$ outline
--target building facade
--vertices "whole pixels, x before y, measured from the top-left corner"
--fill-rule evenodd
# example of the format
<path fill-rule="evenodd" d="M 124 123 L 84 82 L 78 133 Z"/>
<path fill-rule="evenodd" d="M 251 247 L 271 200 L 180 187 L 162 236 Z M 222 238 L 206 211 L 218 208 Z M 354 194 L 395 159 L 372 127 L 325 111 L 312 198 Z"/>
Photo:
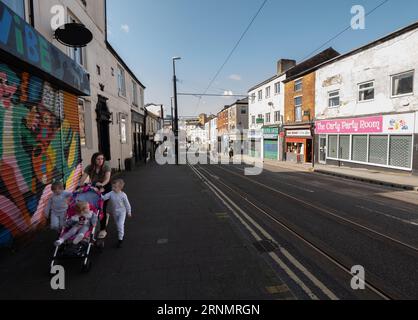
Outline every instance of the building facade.
<path fill-rule="evenodd" d="M 45 224 L 44 212 L 47 201 L 51 195 L 51 184 L 56 181 L 62 181 L 68 190 L 75 190 L 82 172 L 80 143 L 81 138 L 78 103 L 79 98 L 90 95 L 90 88 L 88 74 L 84 68 L 71 59 L 32 27 L 33 17 L 29 18 L 28 3 L 24 1 L 0 1 L 0 23 L 1 27 L 0 46 L 0 223 L 0 246 L 9 245 L 18 240 L 23 239 Z"/>
<path fill-rule="evenodd" d="M 355 167 L 375 168 L 418 173 L 418 150 L 417 146 L 418 122 L 418 82 L 415 77 L 418 63 L 418 24 L 416 23 L 326 63 L 316 71 L 316 139 L 318 143 L 316 158 L 319 163 Z"/>
<path fill-rule="evenodd" d="M 318 67 L 322 63 L 338 56 L 338 52 L 331 48 L 329 48 L 309 59 L 298 64 L 288 71 L 286 80 L 284 80 L 285 86 L 285 107 L 284 114 L 285 144 L 284 149 L 286 161 L 293 162 L 312 162 L 314 154 L 314 145 L 312 131 L 312 127 L 315 114 L 315 104 L 316 76 L 315 71 Z"/>

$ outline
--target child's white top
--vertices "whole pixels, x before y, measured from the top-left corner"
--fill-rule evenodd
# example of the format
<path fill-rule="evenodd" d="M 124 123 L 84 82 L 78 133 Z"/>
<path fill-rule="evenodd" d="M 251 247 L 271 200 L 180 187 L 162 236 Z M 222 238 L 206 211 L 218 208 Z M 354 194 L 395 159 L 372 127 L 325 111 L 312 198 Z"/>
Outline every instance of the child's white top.
<path fill-rule="evenodd" d="M 123 192 L 115 193 L 117 192 L 112 191 L 106 194 L 107 195 L 102 196 L 103 200 L 110 200 L 114 213 L 123 213 L 121 214 L 127 213 L 129 216 L 131 213 L 131 208 L 127 195 Z"/>
<path fill-rule="evenodd" d="M 45 211 L 45 212 L 48 217 L 49 213 L 57 215 L 64 215 L 66 212 L 68 208 L 68 201 L 67 203 L 68 198 L 72 196 L 72 193 L 68 191 L 63 191 L 60 195 L 56 195 L 54 192 L 52 196 L 49 200 Z"/>

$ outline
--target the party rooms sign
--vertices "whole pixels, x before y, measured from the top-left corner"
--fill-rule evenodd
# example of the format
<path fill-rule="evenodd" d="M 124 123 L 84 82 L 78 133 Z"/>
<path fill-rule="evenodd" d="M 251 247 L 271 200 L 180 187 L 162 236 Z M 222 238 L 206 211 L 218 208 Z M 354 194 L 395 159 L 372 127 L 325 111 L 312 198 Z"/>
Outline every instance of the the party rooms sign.
<path fill-rule="evenodd" d="M 315 130 L 316 134 L 362 134 L 385 133 L 402 133 L 407 134 L 413 132 L 414 122 L 414 114 L 405 114 L 403 115 L 399 115 L 377 116 L 360 118 L 342 119 L 318 121 L 315 124 L 316 128 Z"/>

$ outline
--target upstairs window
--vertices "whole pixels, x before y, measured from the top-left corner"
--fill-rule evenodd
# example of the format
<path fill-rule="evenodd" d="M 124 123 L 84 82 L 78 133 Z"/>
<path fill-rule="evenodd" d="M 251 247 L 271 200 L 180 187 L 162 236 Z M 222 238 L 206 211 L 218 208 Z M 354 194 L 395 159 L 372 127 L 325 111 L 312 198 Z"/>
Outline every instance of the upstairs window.
<path fill-rule="evenodd" d="M 258 93 L 258 99 L 259 101 L 262 100 L 262 90 L 259 90 Z"/>
<path fill-rule="evenodd" d="M 341 91 L 337 90 L 328 93 L 329 107 L 331 108 L 340 106 L 340 92 Z"/>
<path fill-rule="evenodd" d="M 392 76 L 392 95 L 393 97 L 405 95 L 413 93 L 414 75 L 414 71 L 409 71 L 411 72 L 408 72 Z"/>
<path fill-rule="evenodd" d="M 135 82 L 136 81 L 132 81 L 132 101 L 133 105 L 138 106 L 138 93 L 137 86 Z"/>
<path fill-rule="evenodd" d="M 280 87 L 280 82 L 276 82 L 278 83 L 275 83 L 274 88 L 275 86 L 275 94 L 280 94 L 280 90 L 281 92 Z"/>
<path fill-rule="evenodd" d="M 375 90 L 374 85 L 374 81 L 369 81 L 371 82 L 364 83 L 359 85 L 359 101 L 365 101 L 374 100 Z"/>
<path fill-rule="evenodd" d="M 125 76 L 125 72 L 123 68 L 119 66 L 118 67 L 118 94 L 121 96 L 126 97 L 126 93 Z"/>
<path fill-rule="evenodd" d="M 269 85 L 268 87 L 265 88 L 265 97 L 268 98 L 270 97 L 270 93 L 271 89 Z"/>
<path fill-rule="evenodd" d="M 298 79 L 300 80 L 296 80 L 294 83 L 294 91 L 297 92 L 302 91 L 303 88 L 302 79 Z"/>

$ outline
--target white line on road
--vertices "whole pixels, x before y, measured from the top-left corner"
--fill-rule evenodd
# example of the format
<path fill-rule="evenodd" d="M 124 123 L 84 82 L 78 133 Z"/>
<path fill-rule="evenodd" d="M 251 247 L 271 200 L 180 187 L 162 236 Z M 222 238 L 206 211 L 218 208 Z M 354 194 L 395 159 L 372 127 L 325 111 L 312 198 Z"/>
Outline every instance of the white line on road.
<path fill-rule="evenodd" d="M 380 211 L 368 208 L 363 206 L 357 205 L 356 207 L 370 212 L 385 216 L 392 219 L 397 220 L 404 223 L 416 226 L 418 226 L 418 223 L 413 221 L 406 220 L 398 217 L 387 214 Z"/>
<path fill-rule="evenodd" d="M 318 279 L 310 272 L 295 258 L 285 249 L 278 244 L 269 233 L 265 230 L 239 207 L 226 195 L 211 182 L 206 179 L 197 169 L 192 167 L 195 172 L 208 186 L 214 193 L 231 211 L 250 232 L 258 242 L 262 239 L 257 234 L 242 218 L 233 208 L 224 201 L 224 199 L 227 201 L 237 210 L 255 227 L 267 238 L 271 240 L 279 246 L 280 250 L 294 266 L 298 269 L 309 279 L 326 295 L 333 300 L 338 300 L 338 297 L 333 293 Z M 318 298 L 300 279 L 274 252 L 268 253 L 274 261 L 279 264 L 279 265 L 311 298 L 316 300 Z M 200 168 L 208 174 L 210 174 L 206 169 Z"/>

